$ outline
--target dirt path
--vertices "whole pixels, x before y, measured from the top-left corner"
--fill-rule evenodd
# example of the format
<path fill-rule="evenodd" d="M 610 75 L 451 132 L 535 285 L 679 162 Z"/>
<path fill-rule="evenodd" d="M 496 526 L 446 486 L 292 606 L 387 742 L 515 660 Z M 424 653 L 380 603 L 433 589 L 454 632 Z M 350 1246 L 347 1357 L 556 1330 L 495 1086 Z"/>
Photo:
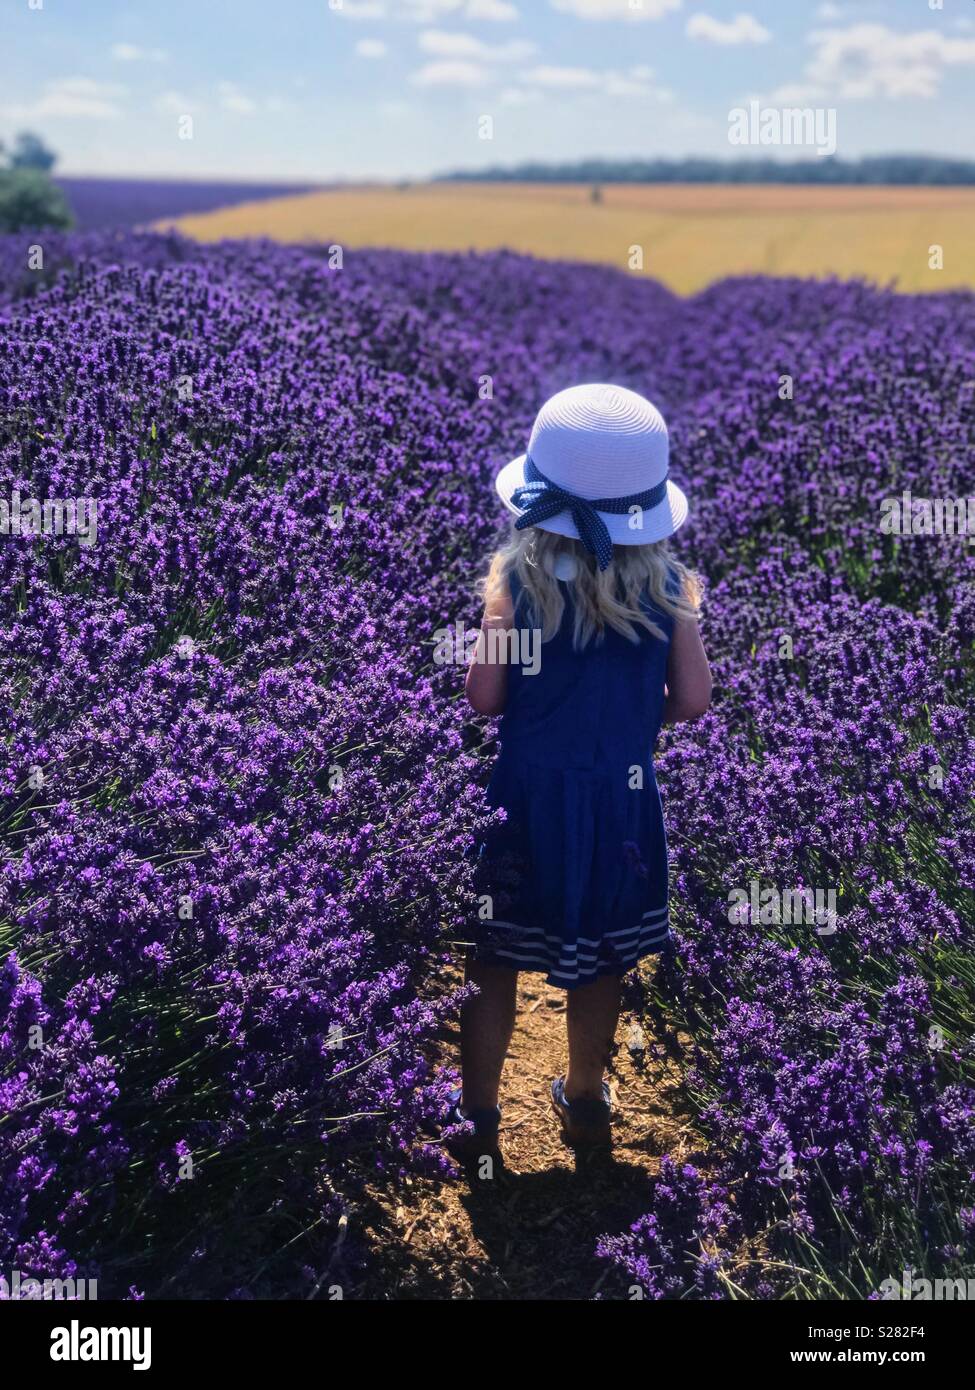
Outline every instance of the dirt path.
<path fill-rule="evenodd" d="M 377 1299 L 589 1299 L 599 1287 L 606 1266 L 593 1255 L 598 1235 L 623 1231 L 648 1208 L 648 1176 L 656 1173 L 663 1153 L 681 1156 L 695 1148 L 696 1136 L 675 1060 L 650 1037 L 642 1057 L 630 1050 L 632 1016 L 624 1014 L 618 1030 L 616 1055 L 610 1076 L 616 1110 L 613 1155 L 578 1162 L 562 1141 L 547 1098 L 550 1080 L 565 1069 L 565 993 L 547 986 L 540 975 L 521 975 L 518 1020 L 502 1087 L 504 1171 L 489 1180 L 460 1172 L 456 1181 L 413 1180 L 397 1191 L 374 1192 L 376 1204 L 367 1234 L 373 1249 L 373 1274 L 356 1296 Z M 447 1040 L 451 1060 L 457 1059 L 457 1036 Z"/>

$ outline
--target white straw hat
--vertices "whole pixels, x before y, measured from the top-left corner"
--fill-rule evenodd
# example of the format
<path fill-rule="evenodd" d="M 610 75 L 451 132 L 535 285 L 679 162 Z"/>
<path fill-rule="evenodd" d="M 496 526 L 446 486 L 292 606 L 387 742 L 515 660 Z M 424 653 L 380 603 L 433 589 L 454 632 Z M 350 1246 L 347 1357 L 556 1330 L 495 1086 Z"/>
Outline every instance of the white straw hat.
<path fill-rule="evenodd" d="M 613 545 L 639 545 L 663 539 L 679 529 L 689 512 L 686 496 L 668 477 L 669 442 L 666 424 L 654 405 L 634 392 L 609 384 L 586 384 L 564 390 L 549 399 L 539 411 L 532 430 L 527 453 L 507 464 L 496 477 L 496 488 L 505 506 L 519 517 L 518 529 L 533 525 L 547 531 L 582 540 L 604 569 L 611 559 Z"/>

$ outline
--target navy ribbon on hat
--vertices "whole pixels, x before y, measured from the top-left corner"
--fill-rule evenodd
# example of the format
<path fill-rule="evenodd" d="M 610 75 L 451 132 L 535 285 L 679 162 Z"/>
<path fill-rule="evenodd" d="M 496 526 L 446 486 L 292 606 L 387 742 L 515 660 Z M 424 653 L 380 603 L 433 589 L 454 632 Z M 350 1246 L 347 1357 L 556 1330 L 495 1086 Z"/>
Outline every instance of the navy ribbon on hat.
<path fill-rule="evenodd" d="M 667 475 L 653 488 L 624 497 L 588 500 L 565 491 L 543 475 L 530 457 L 526 455 L 524 467 L 525 483 L 514 490 L 511 499 L 515 506 L 524 509 L 514 526 L 519 530 L 537 525 L 564 511 L 570 511 L 580 538 L 588 551 L 596 557 L 600 571 L 605 570 L 612 560 L 613 545 L 607 527 L 598 513 L 625 514 L 635 507 L 645 511 L 657 505 L 665 498 L 667 490 Z"/>

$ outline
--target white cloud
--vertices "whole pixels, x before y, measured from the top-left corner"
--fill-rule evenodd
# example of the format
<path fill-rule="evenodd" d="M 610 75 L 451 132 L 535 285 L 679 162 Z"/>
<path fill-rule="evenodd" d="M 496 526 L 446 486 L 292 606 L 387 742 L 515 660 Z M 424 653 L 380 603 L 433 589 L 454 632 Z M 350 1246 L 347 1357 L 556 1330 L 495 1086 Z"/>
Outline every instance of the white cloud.
<path fill-rule="evenodd" d="M 499 95 L 499 100 L 502 105 L 509 106 L 520 106 L 537 103 L 542 99 L 539 92 L 516 87 L 505 87 Z"/>
<path fill-rule="evenodd" d="M 595 71 L 585 68 L 543 65 L 534 68 L 522 74 L 524 80 L 539 86 L 568 89 L 593 88 L 600 86 L 599 77 Z"/>
<path fill-rule="evenodd" d="M 423 52 L 432 56 L 437 61 L 430 62 L 412 75 L 410 80 L 414 85 L 423 87 L 448 86 L 472 88 L 484 86 L 498 79 L 497 68 L 524 61 L 536 51 L 536 44 L 525 40 L 514 40 L 498 45 L 488 44 L 472 35 L 428 29 L 419 36 L 419 47 Z"/>
<path fill-rule="evenodd" d="M 331 12 L 342 17 L 357 20 L 375 20 L 387 18 L 387 6 L 384 0 L 343 0 L 341 7 Z"/>
<path fill-rule="evenodd" d="M 125 43 L 117 43 L 111 46 L 110 52 L 113 59 L 117 61 L 128 62 L 150 62 L 159 63 L 167 61 L 168 55 L 165 50 L 158 48 L 143 49 L 137 46 Z"/>
<path fill-rule="evenodd" d="M 638 65 L 625 70 L 600 70 L 583 67 L 540 65 L 519 74 L 519 80 L 530 87 L 567 91 L 596 92 L 612 97 L 629 96 L 656 97 L 663 100 L 669 99 L 670 93 L 655 90 L 651 84 L 652 70 L 645 65 Z"/>
<path fill-rule="evenodd" d="M 477 63 L 460 60 L 447 60 L 428 64 L 411 75 L 410 81 L 416 86 L 425 87 L 437 86 L 478 87 L 489 83 L 492 75 L 490 70 Z"/>
<path fill-rule="evenodd" d="M 707 41 L 726 46 L 746 44 L 760 44 L 770 41 L 771 33 L 751 15 L 744 13 L 737 14 L 733 20 L 725 22 L 702 13 L 697 13 L 688 19 L 686 33 L 688 37 Z"/>
<path fill-rule="evenodd" d="M 516 6 L 506 0 L 468 0 L 464 13 L 465 17 L 474 20 L 501 22 L 509 22 L 518 19 L 518 11 Z"/>
<path fill-rule="evenodd" d="M 833 21 L 843 18 L 843 11 L 839 5 L 831 2 L 831 0 L 825 0 L 825 2 L 820 4 L 817 8 L 815 14 L 816 18 L 826 21 Z"/>
<path fill-rule="evenodd" d="M 523 61 L 535 52 L 536 44 L 525 40 L 514 40 L 498 45 L 488 44 L 472 35 L 434 30 L 427 30 L 420 35 L 419 44 L 422 51 L 443 58 L 462 58 L 484 63 L 507 63 Z"/>
<path fill-rule="evenodd" d="M 235 83 L 228 81 L 220 81 L 217 86 L 219 101 L 220 106 L 225 110 L 238 114 L 252 114 L 258 110 L 257 103 L 243 93 Z"/>
<path fill-rule="evenodd" d="M 369 21 L 390 19 L 429 24 L 448 17 L 493 22 L 510 22 L 518 17 L 517 7 L 508 0 L 343 0 L 342 6 L 333 12 L 339 16 L 354 20 Z"/>
<path fill-rule="evenodd" d="M 175 90 L 168 90 L 157 97 L 154 104 L 157 111 L 162 114 L 171 114 L 179 116 L 196 113 L 203 109 L 199 102 Z"/>
<path fill-rule="evenodd" d="M 952 66 L 975 65 L 975 39 L 952 37 L 934 29 L 906 33 L 894 31 L 884 24 L 862 23 L 847 28 L 815 31 L 808 36 L 815 51 L 806 68 L 802 85 L 810 95 L 822 97 L 834 96 L 853 100 L 876 98 L 932 98 L 937 96 L 945 69 Z"/>
<path fill-rule="evenodd" d="M 652 90 L 645 81 L 624 73 L 608 72 L 603 77 L 603 90 L 608 97 L 648 96 L 652 94 Z"/>
<path fill-rule="evenodd" d="M 626 68 L 602 70 L 583 66 L 539 64 L 513 73 L 498 94 L 497 100 L 504 106 L 520 106 L 541 101 L 545 91 L 564 94 L 595 94 L 610 97 L 642 97 L 664 102 L 673 101 L 673 92 L 653 85 L 654 70 L 644 63 Z M 421 37 L 421 47 L 439 58 L 412 75 L 411 82 L 418 86 L 482 87 L 502 80 L 495 65 L 503 58 L 508 63 L 521 59 L 536 46 L 515 41 L 495 48 L 470 36 L 432 31 Z"/>
<path fill-rule="evenodd" d="M 549 0 L 550 5 L 557 11 L 568 13 L 587 20 L 656 20 L 671 12 L 679 10 L 682 6 L 682 0 L 643 0 L 632 6 L 629 0 Z"/>
<path fill-rule="evenodd" d="M 116 84 L 102 83 L 83 77 L 76 77 L 47 82 L 37 100 L 31 103 L 6 106 L 0 109 L 7 119 L 17 121 L 32 121 L 47 118 L 72 118 L 117 119 L 124 114 L 117 100 L 125 94 L 126 88 Z"/>
<path fill-rule="evenodd" d="M 798 106 L 813 102 L 820 98 L 824 98 L 827 94 L 823 89 L 813 84 L 793 83 L 782 85 L 770 93 L 764 100 L 771 105 Z M 757 96 L 753 99 L 764 99 Z"/>
<path fill-rule="evenodd" d="M 387 45 L 381 40 L 365 38 L 358 41 L 355 45 L 355 53 L 362 58 L 371 59 L 380 59 L 386 56 L 388 52 Z"/>

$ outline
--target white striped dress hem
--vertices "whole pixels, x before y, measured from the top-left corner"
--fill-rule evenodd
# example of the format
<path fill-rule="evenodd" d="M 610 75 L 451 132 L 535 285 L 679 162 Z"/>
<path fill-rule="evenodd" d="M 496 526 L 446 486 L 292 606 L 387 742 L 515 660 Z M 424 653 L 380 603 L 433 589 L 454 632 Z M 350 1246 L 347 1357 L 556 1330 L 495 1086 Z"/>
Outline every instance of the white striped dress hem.
<path fill-rule="evenodd" d="M 492 942 L 477 951 L 477 958 L 523 970 L 546 972 L 550 983 L 564 987 L 587 982 L 607 973 L 623 973 L 633 967 L 642 956 L 656 952 L 666 945 L 670 935 L 668 907 L 663 907 L 644 914 L 640 922 L 631 927 L 609 931 L 599 940 L 580 937 L 575 943 L 564 942 L 560 937 L 537 928 L 527 928 L 515 923 L 493 919 L 481 922 L 480 927 L 517 933 L 518 941 Z M 616 958 L 606 959 L 608 946 Z"/>

